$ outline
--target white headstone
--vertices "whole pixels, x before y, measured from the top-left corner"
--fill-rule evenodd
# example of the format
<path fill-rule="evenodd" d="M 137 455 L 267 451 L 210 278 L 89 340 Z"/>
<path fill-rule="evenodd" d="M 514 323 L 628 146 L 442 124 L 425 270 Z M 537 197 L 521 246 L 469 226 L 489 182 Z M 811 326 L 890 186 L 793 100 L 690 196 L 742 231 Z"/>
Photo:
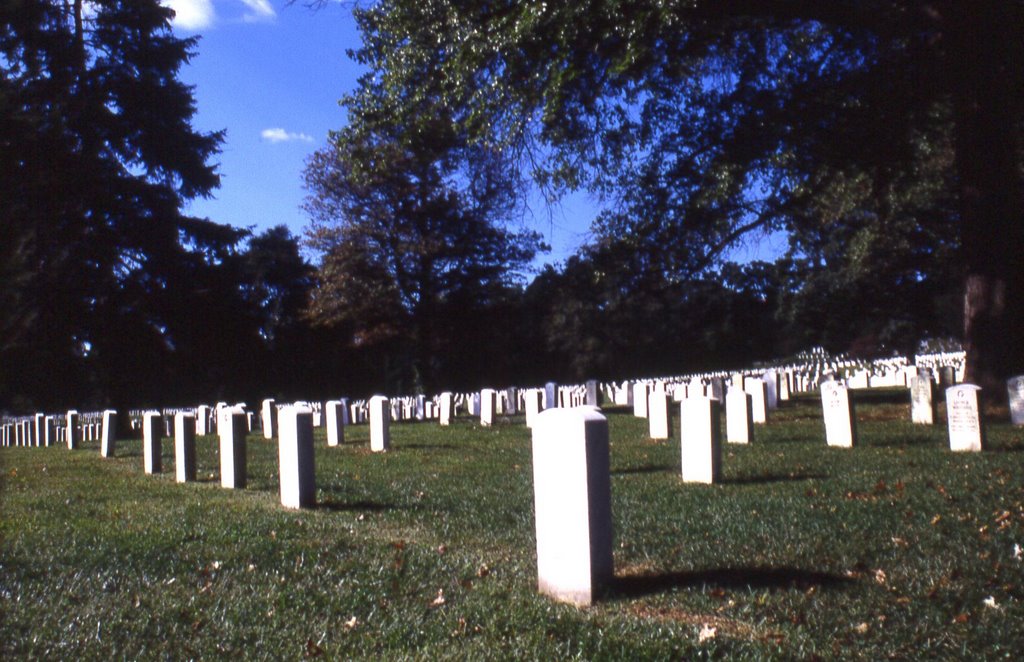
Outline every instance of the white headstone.
<path fill-rule="evenodd" d="M 605 417 L 591 408 L 580 408 L 547 410 L 537 416 L 532 435 L 533 467 L 539 592 L 557 600 L 588 606 L 613 577 L 612 535 L 608 425 Z"/>
<path fill-rule="evenodd" d="M 77 411 L 73 410 L 69 410 L 66 415 L 66 442 L 69 450 L 78 449 L 80 438 L 78 427 L 79 416 Z"/>
<path fill-rule="evenodd" d="M 764 383 L 766 388 L 765 393 L 765 399 L 767 410 L 773 410 L 778 408 L 779 400 L 779 392 L 780 374 L 774 371 L 766 371 L 762 377 Z"/>
<path fill-rule="evenodd" d="M 543 410 L 543 391 L 538 389 L 530 389 L 525 391 L 523 395 L 524 399 L 525 420 L 526 426 L 532 429 L 534 427 L 537 417 Z"/>
<path fill-rule="evenodd" d="M 440 395 L 438 406 L 439 410 L 438 414 L 439 424 L 443 426 L 447 426 L 451 424 L 451 421 L 454 415 L 453 393 L 445 392 Z"/>
<path fill-rule="evenodd" d="M 910 390 L 911 400 L 911 415 L 912 423 L 917 424 L 933 425 L 936 418 L 936 400 L 934 396 L 934 384 L 928 374 L 911 376 Z"/>
<path fill-rule="evenodd" d="M 752 396 L 740 388 L 732 385 L 728 390 L 725 397 L 726 409 L 726 424 L 727 442 L 732 443 L 749 444 L 753 439 L 753 423 L 751 411 L 751 404 Z"/>
<path fill-rule="evenodd" d="M 279 411 L 279 465 L 281 502 L 284 507 L 297 509 L 315 506 L 315 473 L 313 435 L 313 415 L 310 408 L 298 406 L 286 406 Z"/>
<path fill-rule="evenodd" d="M 495 390 L 491 389 L 483 389 L 480 393 L 480 400 L 481 404 L 480 413 L 480 422 L 481 426 L 488 427 L 493 425 L 496 409 L 496 402 L 497 394 Z"/>
<path fill-rule="evenodd" d="M 655 390 L 648 397 L 648 409 L 649 435 L 652 440 L 669 439 L 671 436 L 671 411 L 669 402 L 669 398 L 665 392 Z"/>
<path fill-rule="evenodd" d="M 101 456 L 106 458 L 113 457 L 115 451 L 117 427 L 117 412 L 114 410 L 105 410 L 102 415 L 101 450 Z"/>
<path fill-rule="evenodd" d="M 649 385 L 645 383 L 635 383 L 633 386 L 633 413 L 635 417 L 647 418 L 648 414 L 648 399 L 650 391 Z"/>
<path fill-rule="evenodd" d="M 848 388 L 839 382 L 824 382 L 821 387 L 821 392 L 824 422 L 826 431 L 826 441 L 828 446 L 843 447 L 854 447 L 857 438 L 853 403 L 850 397 Z"/>
<path fill-rule="evenodd" d="M 1024 376 L 1018 376 L 1007 380 L 1007 386 L 1010 416 L 1012 424 L 1017 426 L 1024 425 Z"/>
<path fill-rule="evenodd" d="M 176 481 L 180 483 L 196 481 L 195 418 L 193 414 L 182 412 L 177 412 L 174 417 L 175 465 Z"/>
<path fill-rule="evenodd" d="M 376 452 L 384 452 L 390 450 L 390 403 L 387 397 L 378 395 L 372 397 L 369 402 L 370 414 L 371 451 Z"/>
<path fill-rule="evenodd" d="M 713 483 L 720 482 L 722 473 L 721 460 L 720 403 L 714 399 L 698 396 L 681 401 L 680 408 L 681 451 L 681 473 L 684 482 Z"/>
<path fill-rule="evenodd" d="M 163 421 L 159 411 L 148 411 L 143 414 L 143 438 L 144 474 L 154 474 L 162 472 L 162 451 Z"/>
<path fill-rule="evenodd" d="M 199 405 L 196 409 L 196 432 L 197 436 L 202 436 L 211 434 L 210 424 L 211 408 L 206 405 Z"/>
<path fill-rule="evenodd" d="M 946 389 L 946 399 L 948 430 L 951 450 L 974 452 L 984 450 L 985 444 L 984 428 L 980 414 L 979 399 L 980 387 L 970 384 L 960 384 Z"/>
<path fill-rule="evenodd" d="M 277 411 L 275 399 L 263 399 L 261 407 L 261 423 L 263 434 L 265 439 L 271 439 L 276 435 L 277 421 Z"/>
<path fill-rule="evenodd" d="M 329 400 L 325 404 L 326 433 L 328 446 L 335 447 L 344 442 L 344 406 L 340 401 L 334 400 Z"/>
<path fill-rule="evenodd" d="M 222 427 L 219 431 L 220 471 L 222 487 L 232 489 L 240 489 L 245 487 L 247 482 L 247 466 L 246 443 L 247 425 L 245 413 L 235 408 L 227 408 L 222 421 Z"/>
<path fill-rule="evenodd" d="M 768 388 L 766 383 L 761 378 L 747 378 L 744 383 L 744 390 L 751 395 L 751 416 L 754 424 L 764 424 L 767 422 L 768 410 Z"/>

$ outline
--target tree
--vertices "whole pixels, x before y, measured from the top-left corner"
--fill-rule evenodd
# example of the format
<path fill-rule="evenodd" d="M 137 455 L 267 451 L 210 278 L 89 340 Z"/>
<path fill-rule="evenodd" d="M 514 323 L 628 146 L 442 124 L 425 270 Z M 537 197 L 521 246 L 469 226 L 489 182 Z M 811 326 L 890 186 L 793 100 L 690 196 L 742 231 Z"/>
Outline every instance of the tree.
<path fill-rule="evenodd" d="M 1021 147 L 1024 95 L 1024 2 L 1000 0 L 967 3 L 950 0 L 830 2 L 814 0 L 592 0 L 579 3 L 385 0 L 360 13 L 365 53 L 382 54 L 369 64 L 391 102 L 380 104 L 395 125 L 411 125 L 417 109 L 402 102 L 429 80 L 443 81 L 442 99 L 454 122 L 477 144 L 506 151 L 548 192 L 586 185 L 606 195 L 610 205 L 638 223 L 653 225 L 676 242 L 675 260 L 692 274 L 708 268 L 747 232 L 792 231 L 797 259 L 813 224 L 826 234 L 852 227 L 884 237 L 893 228 L 919 224 L 935 240 L 922 251 L 941 250 L 959 230 L 957 263 L 964 282 L 963 338 L 968 358 L 967 377 L 1001 393 L 1001 377 L 1024 370 L 1024 345 L 1011 342 L 1024 322 L 1024 191 Z"/>
<path fill-rule="evenodd" d="M 321 255 L 317 286 L 312 293 L 311 316 L 322 324 L 348 326 L 355 346 L 382 349 L 390 364 L 385 369 L 389 389 L 421 392 L 443 386 L 450 388 L 470 378 L 463 360 L 468 340 L 481 349 L 491 344 L 473 336 L 501 333 L 488 314 L 500 306 L 540 246 L 536 233 L 507 229 L 513 194 L 502 163 L 490 149 L 465 145 L 440 106 L 431 106 L 432 98 L 420 99 L 419 120 L 410 128 L 378 124 L 380 89 L 364 78 L 360 92 L 346 99 L 350 125 L 332 134 L 329 146 L 313 155 L 305 170 L 309 195 L 306 207 L 313 221 L 307 235 L 309 245 Z M 473 363 L 487 364 L 484 352 Z"/>
<path fill-rule="evenodd" d="M 174 14 L 156 0 L 28 0 L 0 5 L 0 206 L 0 360 L 4 375 L 0 403 L 22 407 L 64 405 L 92 390 L 92 405 L 139 395 L 139 382 L 157 387 L 151 375 L 167 368 L 160 360 L 174 348 L 161 296 L 171 287 L 188 285 L 177 277 L 192 267 L 214 267 L 215 255 L 229 249 L 242 236 L 238 231 L 182 215 L 182 201 L 208 194 L 219 182 L 210 160 L 221 144 L 222 134 L 196 132 L 190 124 L 195 111 L 191 89 L 176 79 L 179 68 L 190 58 L 197 41 L 174 37 L 169 23 Z"/>

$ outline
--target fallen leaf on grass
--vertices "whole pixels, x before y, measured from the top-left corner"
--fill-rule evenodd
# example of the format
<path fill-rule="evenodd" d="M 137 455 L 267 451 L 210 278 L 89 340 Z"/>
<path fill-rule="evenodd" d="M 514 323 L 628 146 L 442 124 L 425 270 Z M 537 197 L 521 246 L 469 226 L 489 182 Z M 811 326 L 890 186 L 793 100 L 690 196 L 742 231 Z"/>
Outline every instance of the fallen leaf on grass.
<path fill-rule="evenodd" d="M 356 616 L 352 616 L 349 620 L 344 623 L 344 628 L 351 630 L 355 628 L 358 624 L 358 620 Z"/>
<path fill-rule="evenodd" d="M 854 631 L 860 634 L 865 634 L 869 631 L 870 627 L 869 623 L 863 622 L 854 628 Z"/>
<path fill-rule="evenodd" d="M 714 639 L 716 636 L 717 629 L 713 627 L 709 627 L 707 624 L 703 624 L 701 629 L 698 635 L 698 642 L 702 643 L 710 639 Z"/>
<path fill-rule="evenodd" d="M 1013 551 L 1013 559 L 1020 560 L 1024 559 L 1024 550 L 1020 545 L 1015 543 Z"/>
<path fill-rule="evenodd" d="M 874 576 L 876 583 L 883 585 L 886 583 L 886 573 L 881 569 L 875 569 Z"/>
<path fill-rule="evenodd" d="M 438 607 L 444 605 L 446 601 L 443 593 L 443 589 L 439 589 L 436 597 L 430 604 L 431 607 Z"/>
<path fill-rule="evenodd" d="M 997 603 L 993 596 L 990 596 L 983 600 L 983 603 L 986 607 L 994 609 L 1000 609 L 1000 607 Z"/>
<path fill-rule="evenodd" d="M 956 623 L 966 623 L 969 619 L 969 615 L 966 613 L 961 613 L 954 617 L 953 621 Z"/>

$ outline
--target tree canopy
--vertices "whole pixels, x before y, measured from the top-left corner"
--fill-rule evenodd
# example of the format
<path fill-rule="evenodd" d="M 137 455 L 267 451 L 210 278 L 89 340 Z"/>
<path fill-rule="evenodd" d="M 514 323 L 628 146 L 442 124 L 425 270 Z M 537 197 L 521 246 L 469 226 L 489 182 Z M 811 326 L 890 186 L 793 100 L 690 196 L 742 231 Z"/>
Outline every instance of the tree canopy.
<path fill-rule="evenodd" d="M 789 232 L 794 260 L 872 274 L 877 281 L 913 292 L 913 280 L 963 278 L 965 297 L 963 320 L 969 377 L 990 386 L 1009 371 L 1024 370 L 1024 350 L 1006 341 L 1024 320 L 1021 128 L 1024 115 L 1024 2 L 993 0 L 965 3 L 950 0 L 829 2 L 805 0 L 593 0 L 580 2 L 384 0 L 358 12 L 365 44 L 356 56 L 373 69 L 372 79 L 380 91 L 374 119 L 408 127 L 416 122 L 418 94 L 438 87 L 443 108 L 470 142 L 501 151 L 551 195 L 584 186 L 603 195 L 608 210 L 597 226 L 599 236 L 656 245 L 657 268 L 688 277 L 709 269 L 747 232 Z M 842 237 L 842 251 L 827 245 Z"/>

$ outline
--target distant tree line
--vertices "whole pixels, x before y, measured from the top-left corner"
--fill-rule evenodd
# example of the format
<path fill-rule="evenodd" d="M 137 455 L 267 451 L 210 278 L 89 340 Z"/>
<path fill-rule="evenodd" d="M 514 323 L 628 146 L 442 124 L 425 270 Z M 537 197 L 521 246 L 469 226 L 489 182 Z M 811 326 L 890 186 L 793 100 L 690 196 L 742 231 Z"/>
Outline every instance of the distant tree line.
<path fill-rule="evenodd" d="M 865 354 L 913 351 L 919 339 L 963 333 L 963 285 L 978 260 L 963 260 L 957 217 L 956 153 L 947 105 L 908 96 L 906 122 L 862 145 L 867 116 L 839 117 L 866 102 L 848 89 L 849 108 L 815 72 L 845 81 L 888 51 L 856 31 L 770 15 L 765 39 L 729 20 L 688 40 L 667 32 L 649 48 L 617 42 L 598 12 L 482 3 L 476 20 L 448 5 L 386 2 L 356 13 L 366 42 L 355 56 L 370 72 L 344 101 L 350 121 L 310 158 L 306 171 L 310 225 L 302 238 L 280 226 L 258 233 L 187 216 L 184 202 L 212 194 L 219 182 L 213 160 L 224 135 L 193 130 L 194 99 L 176 75 L 197 45 L 171 33 L 170 11 L 155 0 L 78 2 L 37 0 L 0 5 L 0 367 L 0 410 L 19 411 L 66 407 L 149 406 L 225 401 L 420 392 L 740 367 L 815 345 Z M 535 187 L 552 196 L 586 185 L 610 202 L 594 222 L 592 241 L 564 263 L 531 272 L 544 238 L 520 225 L 526 190 Z M 756 68 L 764 62 L 806 113 L 759 134 L 750 123 L 780 122 L 764 80 L 734 68 L 715 89 L 712 68 L 687 87 L 691 70 L 669 70 L 668 53 L 681 63 Z M 786 231 L 791 248 L 774 263 L 733 264 L 721 257 L 750 229 Z M 403 39 L 447 21 L 441 33 L 473 41 L 479 19 L 494 37 L 476 55 L 512 58 L 479 61 L 434 39 Z M 536 77 L 523 70 L 545 42 L 561 68 Z M 655 33 L 673 23 L 649 6 L 646 29 Z M 896 82 L 870 68 L 871 95 Z M 557 42 L 564 26 L 590 31 L 571 44 Z M 1017 277 L 999 254 L 992 277 Z M 1019 245 L 1017 217 L 1000 252 Z M 585 38 L 598 40 L 600 49 L 578 51 Z M 516 85 L 490 82 L 519 71 Z M 681 99 L 705 103 L 703 114 Z M 1017 136 L 1020 113 L 1006 133 Z M 805 130 L 803 147 L 790 133 Z"/>

